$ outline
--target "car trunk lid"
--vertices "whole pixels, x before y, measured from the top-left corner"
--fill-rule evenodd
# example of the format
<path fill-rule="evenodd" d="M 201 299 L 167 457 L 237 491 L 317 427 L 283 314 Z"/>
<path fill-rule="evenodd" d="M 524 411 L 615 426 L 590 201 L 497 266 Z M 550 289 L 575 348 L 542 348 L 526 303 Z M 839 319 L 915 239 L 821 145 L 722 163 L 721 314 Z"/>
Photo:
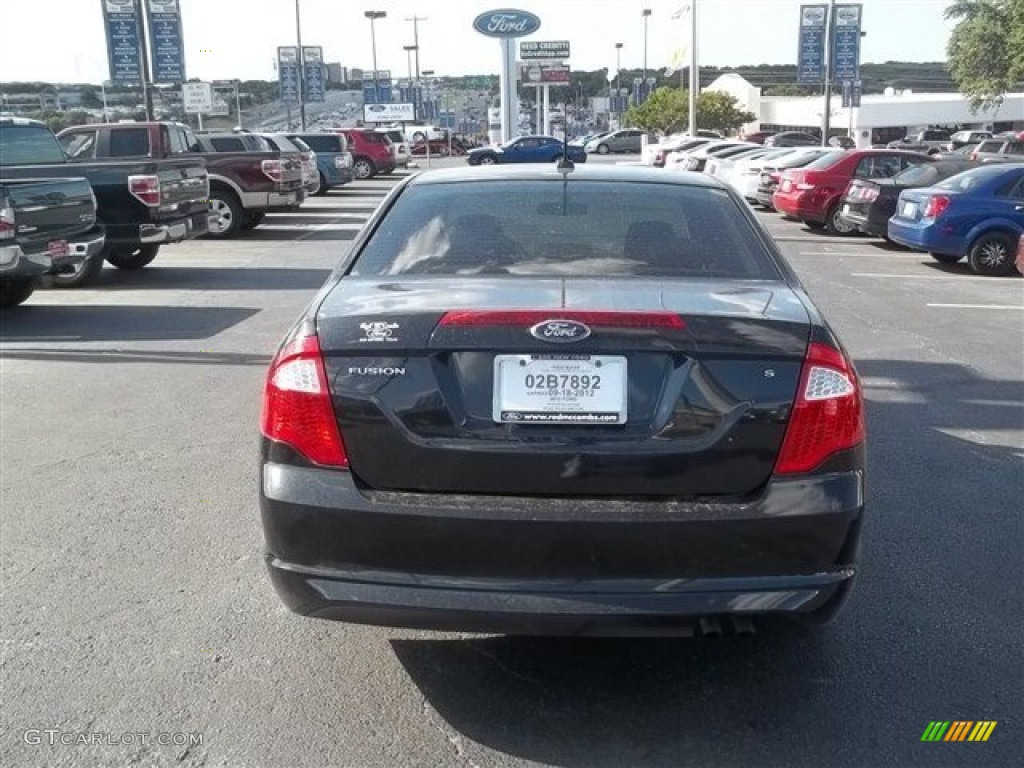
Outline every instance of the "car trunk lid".
<path fill-rule="evenodd" d="M 784 284 L 776 281 L 626 280 L 475 278 L 455 286 L 432 279 L 346 278 L 327 296 L 317 316 L 317 329 L 337 420 L 355 477 L 365 485 L 379 490 L 507 494 L 696 497 L 749 494 L 771 475 L 795 393 L 808 340 L 809 316 L 798 296 Z M 589 327 L 590 335 L 568 344 L 551 340 L 580 322 Z M 544 326 L 545 319 L 566 325 Z"/>

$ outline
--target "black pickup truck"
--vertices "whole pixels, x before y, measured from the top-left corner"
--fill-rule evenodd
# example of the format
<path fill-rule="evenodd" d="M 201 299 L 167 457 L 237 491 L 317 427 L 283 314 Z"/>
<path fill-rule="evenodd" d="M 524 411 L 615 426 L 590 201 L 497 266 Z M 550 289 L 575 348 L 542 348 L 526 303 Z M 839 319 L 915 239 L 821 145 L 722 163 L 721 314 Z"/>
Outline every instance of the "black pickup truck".
<path fill-rule="evenodd" d="M 97 224 L 96 200 L 86 178 L 32 179 L 9 180 L 0 175 L 0 309 L 22 304 L 33 292 L 40 277 L 74 271 L 77 265 L 101 252 L 105 241 L 103 227 Z"/>
<path fill-rule="evenodd" d="M 300 152 L 285 152 L 269 149 L 265 143 L 248 134 L 220 136 L 196 135 L 187 125 L 171 122 L 126 122 L 121 123 L 74 126 L 59 132 L 58 138 L 71 160 L 148 158 L 153 160 L 193 158 L 203 160 L 209 173 L 211 210 L 214 214 L 207 238 L 229 238 L 260 224 L 267 212 L 295 210 L 304 201 L 302 157 Z"/>
<path fill-rule="evenodd" d="M 204 164 L 201 159 L 70 162 L 51 130 L 42 122 L 20 118 L 0 118 L 0 175 L 9 179 L 83 177 L 88 180 L 97 202 L 98 220 L 105 230 L 106 241 L 99 253 L 85 260 L 70 273 L 54 276 L 55 285 L 66 287 L 82 285 L 99 273 L 105 260 L 122 269 L 139 269 L 154 260 L 162 244 L 179 242 L 207 233 L 210 221 L 209 184 Z"/>

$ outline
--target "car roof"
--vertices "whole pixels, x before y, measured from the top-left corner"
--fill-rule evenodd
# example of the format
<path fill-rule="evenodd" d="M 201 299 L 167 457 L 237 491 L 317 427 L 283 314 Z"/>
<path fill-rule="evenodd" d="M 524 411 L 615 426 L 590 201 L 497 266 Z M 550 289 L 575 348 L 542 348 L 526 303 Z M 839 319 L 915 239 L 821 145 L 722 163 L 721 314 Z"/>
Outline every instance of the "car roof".
<path fill-rule="evenodd" d="M 661 169 L 636 166 L 594 165 L 578 164 L 568 175 L 569 180 L 608 182 L 673 184 L 680 186 L 701 187 L 712 189 L 725 189 L 719 181 L 703 174 L 669 173 Z M 410 182 L 412 186 L 473 181 L 560 181 L 564 175 L 552 165 L 545 164 L 532 167 L 528 166 L 500 165 L 483 168 L 466 166 L 461 168 L 430 170 L 413 176 Z"/>

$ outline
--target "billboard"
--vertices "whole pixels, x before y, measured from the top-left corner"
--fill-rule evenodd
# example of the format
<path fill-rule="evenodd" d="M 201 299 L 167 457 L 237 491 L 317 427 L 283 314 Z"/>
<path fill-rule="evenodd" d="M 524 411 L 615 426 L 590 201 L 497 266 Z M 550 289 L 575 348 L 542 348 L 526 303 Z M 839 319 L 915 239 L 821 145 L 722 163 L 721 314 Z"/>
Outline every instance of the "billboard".
<path fill-rule="evenodd" d="M 559 41 L 550 41 L 538 42 L 528 41 L 520 42 L 519 47 L 520 59 L 524 61 L 535 60 L 555 60 L 560 61 L 570 58 L 570 43 L 567 39 Z"/>
<path fill-rule="evenodd" d="M 299 74 L 298 49 L 293 46 L 278 47 L 278 55 L 277 64 L 279 80 L 280 96 L 282 101 L 289 104 L 297 104 L 299 100 Z"/>
<path fill-rule="evenodd" d="M 823 80 L 824 74 L 826 31 L 829 6 L 820 4 L 816 5 L 801 5 L 800 11 L 799 47 L 798 58 L 798 83 L 819 83 Z"/>
<path fill-rule="evenodd" d="M 855 81 L 859 79 L 859 66 L 861 31 L 861 16 L 862 6 L 858 4 L 835 5 L 834 29 L 833 34 L 832 81 Z"/>
<path fill-rule="evenodd" d="M 415 122 L 415 105 L 411 103 L 392 103 L 390 104 L 368 104 L 364 106 L 364 122 L 370 123 L 375 122 Z"/>
<path fill-rule="evenodd" d="M 142 81 L 142 70 L 140 50 L 140 33 L 139 10 L 136 0 L 100 0 L 102 5 L 109 63 L 109 79 L 120 84 L 139 85 Z"/>
<path fill-rule="evenodd" d="M 325 86 L 326 74 L 323 59 L 323 49 L 319 46 L 303 46 L 304 101 L 309 102 L 325 102 Z"/>
<path fill-rule="evenodd" d="M 152 77 L 154 83 L 165 84 L 181 83 L 185 81 L 184 50 L 181 17 L 178 0 L 146 0 L 149 20 L 149 35 L 151 47 Z"/>

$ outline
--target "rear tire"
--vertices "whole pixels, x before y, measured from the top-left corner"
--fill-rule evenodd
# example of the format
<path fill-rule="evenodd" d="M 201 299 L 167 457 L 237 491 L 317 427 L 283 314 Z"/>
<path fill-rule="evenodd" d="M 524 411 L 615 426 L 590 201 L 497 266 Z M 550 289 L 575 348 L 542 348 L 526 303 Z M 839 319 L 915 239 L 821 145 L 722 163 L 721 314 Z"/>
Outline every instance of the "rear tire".
<path fill-rule="evenodd" d="M 610 153 L 610 148 L 605 144 L 601 144 L 597 147 L 597 151 L 599 154 L 606 155 Z"/>
<path fill-rule="evenodd" d="M 482 165 L 493 165 L 497 164 L 497 159 L 492 155 L 485 155 L 480 159 L 479 164 Z"/>
<path fill-rule="evenodd" d="M 160 248 L 160 244 L 141 244 L 133 248 L 111 249 L 106 256 L 106 261 L 119 269 L 130 270 L 140 269 L 151 263 L 156 257 Z"/>
<path fill-rule="evenodd" d="M 264 222 L 266 218 L 266 213 L 262 211 L 258 211 L 248 215 L 242 227 L 245 230 L 250 230 L 256 228 Z"/>
<path fill-rule="evenodd" d="M 326 179 L 322 172 L 319 175 L 319 187 L 314 194 L 316 196 L 323 196 L 327 194 L 329 188 L 328 187 Z"/>
<path fill-rule="evenodd" d="M 35 285 L 33 279 L 20 279 L 12 280 L 0 281 L 0 308 L 10 308 L 22 304 L 31 296 L 35 289 Z"/>
<path fill-rule="evenodd" d="M 959 262 L 963 257 L 960 255 L 956 255 L 942 254 L 934 252 L 930 252 L 930 256 L 935 260 L 941 263 L 948 264 L 953 264 Z"/>
<path fill-rule="evenodd" d="M 968 252 L 968 262 L 975 273 L 979 275 L 998 277 L 1013 275 L 1016 271 L 1015 259 L 1016 253 L 1017 239 L 1004 232 L 994 232 L 980 237 L 973 243 Z"/>
<path fill-rule="evenodd" d="M 70 289 L 82 287 L 94 281 L 100 274 L 107 256 L 110 252 L 110 247 L 106 246 L 100 251 L 76 266 L 72 272 L 54 275 L 52 279 L 54 288 Z"/>
<path fill-rule="evenodd" d="M 841 237 L 851 236 L 857 233 L 856 227 L 852 225 L 847 224 L 841 220 L 840 207 L 838 204 L 829 209 L 824 226 L 825 230 L 829 235 Z"/>
<path fill-rule="evenodd" d="M 236 236 L 241 229 L 245 219 L 245 213 L 240 202 L 234 193 L 222 188 L 216 188 L 210 191 L 209 197 L 211 211 L 218 214 L 219 218 L 204 237 L 211 239 L 228 239 Z"/>
<path fill-rule="evenodd" d="M 360 180 L 368 179 L 373 177 L 375 173 L 375 169 L 373 163 L 365 157 L 360 157 L 355 159 L 353 166 L 355 177 Z"/>

